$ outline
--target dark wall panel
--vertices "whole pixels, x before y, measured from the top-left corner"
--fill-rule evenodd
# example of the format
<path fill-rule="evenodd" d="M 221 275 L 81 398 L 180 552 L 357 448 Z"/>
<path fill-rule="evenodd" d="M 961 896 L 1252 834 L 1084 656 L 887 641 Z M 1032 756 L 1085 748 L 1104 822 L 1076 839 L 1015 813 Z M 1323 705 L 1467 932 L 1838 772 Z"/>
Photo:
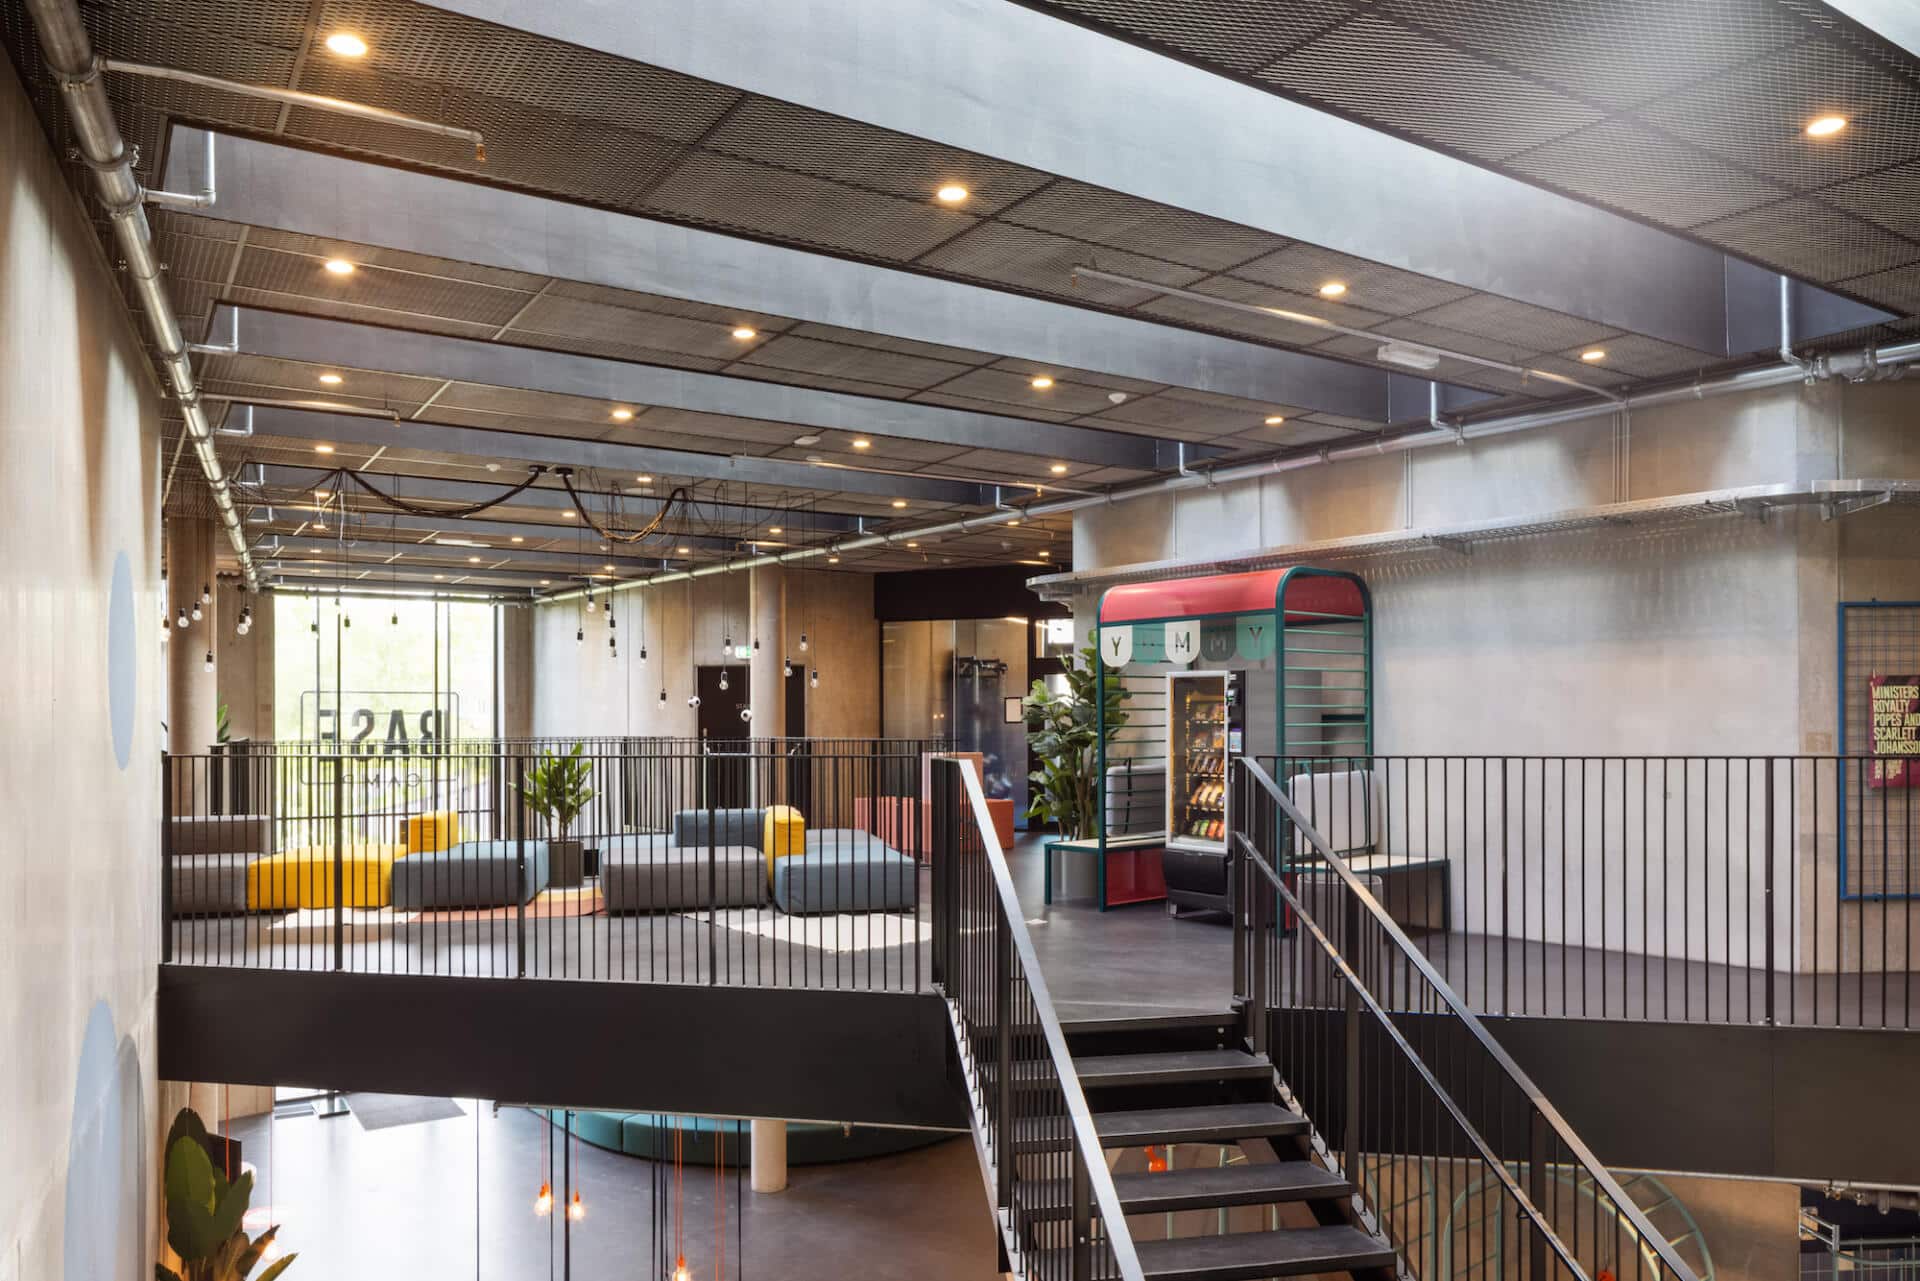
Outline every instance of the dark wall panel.
<path fill-rule="evenodd" d="M 944 570 L 919 570 L 874 575 L 874 615 L 881 622 L 1016 617 L 1066 617 L 1070 612 L 1063 603 L 1041 601 L 1025 584 L 1037 572 L 1033 567 L 1016 565 Z"/>
<path fill-rule="evenodd" d="M 166 1079 L 254 1084 L 305 1084 L 335 1089 L 462 1096 L 574 1106 L 964 1129 L 967 1121 L 958 1079 L 949 1068 L 951 1034 L 945 1009 L 935 996 L 598 982 L 287 972 L 210 967 L 162 966 L 159 985 L 159 1075 Z"/>

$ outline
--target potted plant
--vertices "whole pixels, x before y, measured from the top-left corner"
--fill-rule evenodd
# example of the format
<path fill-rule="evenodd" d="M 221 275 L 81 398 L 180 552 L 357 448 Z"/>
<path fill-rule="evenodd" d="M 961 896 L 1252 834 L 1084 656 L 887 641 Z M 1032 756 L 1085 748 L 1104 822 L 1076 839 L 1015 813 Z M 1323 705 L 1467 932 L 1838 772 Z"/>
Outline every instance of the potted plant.
<path fill-rule="evenodd" d="M 1033 790 L 1027 817 L 1055 823 L 1061 835 L 1069 840 L 1091 837 L 1097 829 L 1102 788 L 1098 777 L 1102 727 L 1101 706 L 1103 702 L 1105 741 L 1110 744 L 1128 719 L 1122 703 L 1131 697 L 1118 676 L 1104 667 L 1091 644 L 1063 662 L 1068 689 L 1058 696 L 1036 679 L 1025 704 L 1029 743 L 1040 767 L 1030 773 Z"/>
<path fill-rule="evenodd" d="M 547 753 L 527 771 L 522 793 L 529 807 L 545 818 L 549 837 L 549 884 L 560 887 L 579 886 L 583 877 L 583 856 L 580 842 L 568 838 L 572 825 L 596 794 L 588 784 L 593 765 L 584 755 L 584 743 L 577 743 L 566 753 Z"/>
<path fill-rule="evenodd" d="M 181 1109 L 170 1129 L 164 1155 L 164 1193 L 168 1248 L 178 1257 L 178 1269 L 156 1263 L 156 1281 L 249 1281 L 275 1281 L 297 1257 L 291 1254 L 271 1260 L 256 1277 L 253 1268 L 269 1258 L 279 1226 L 271 1226 L 257 1238 L 249 1239 L 241 1225 L 250 1203 L 254 1175 L 246 1170 L 230 1182 L 210 1158 L 208 1134 L 200 1117 L 191 1109 Z"/>

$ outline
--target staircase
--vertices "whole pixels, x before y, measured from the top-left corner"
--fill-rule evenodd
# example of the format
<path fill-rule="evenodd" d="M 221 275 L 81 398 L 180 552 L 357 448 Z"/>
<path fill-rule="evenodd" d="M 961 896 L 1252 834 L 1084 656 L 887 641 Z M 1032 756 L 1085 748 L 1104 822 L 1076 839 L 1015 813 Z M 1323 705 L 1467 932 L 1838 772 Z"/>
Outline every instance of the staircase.
<path fill-rule="evenodd" d="M 1209 1145 L 1239 1149 L 1247 1159 L 1241 1164 L 1113 1175 L 1114 1187 L 1125 1215 L 1138 1216 L 1249 1207 L 1292 1207 L 1297 1226 L 1145 1240 L 1156 1224 L 1136 1224 L 1132 1230 L 1142 1274 L 1157 1281 L 1222 1281 L 1343 1272 L 1382 1279 L 1391 1276 L 1396 1254 L 1388 1244 L 1358 1224 L 1353 1207 L 1353 1187 L 1344 1177 L 1311 1159 L 1307 1119 L 1278 1102 L 1271 1062 L 1239 1045 L 1239 1019 L 1229 1013 L 1066 1020 L 1061 1025 L 1103 1149 Z M 1065 1189 L 1057 1184 L 1028 1185 L 1042 1213 L 1066 1206 Z"/>

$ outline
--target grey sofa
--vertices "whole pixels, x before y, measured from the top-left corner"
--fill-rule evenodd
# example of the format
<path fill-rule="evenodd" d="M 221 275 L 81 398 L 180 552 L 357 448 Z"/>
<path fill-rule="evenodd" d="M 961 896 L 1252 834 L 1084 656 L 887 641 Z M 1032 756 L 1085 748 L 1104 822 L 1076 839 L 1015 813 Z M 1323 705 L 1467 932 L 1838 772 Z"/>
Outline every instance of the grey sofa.
<path fill-rule="evenodd" d="M 463 841 L 442 850 L 417 852 L 392 862 L 391 903 L 396 910 L 426 910 L 500 907 L 527 902 L 548 885 L 550 868 L 548 843 L 542 839 L 525 841 L 527 876 L 524 883 L 519 882 L 520 843 L 507 839 Z"/>
<path fill-rule="evenodd" d="M 915 861 L 889 846 L 872 834 L 852 829 L 825 829 L 806 833 L 805 854 L 777 859 L 774 863 L 772 893 L 776 905 L 789 914 L 886 911 L 912 908 L 916 899 L 918 870 Z"/>
<path fill-rule="evenodd" d="M 768 890 L 765 857 L 756 844 L 680 844 L 661 834 L 617 836 L 601 840 L 600 882 L 607 913 L 626 913 L 760 905 L 766 902 Z M 724 825 L 719 829 L 730 836 L 740 834 Z"/>
<path fill-rule="evenodd" d="M 263 815 L 235 815 L 227 816 L 185 816 L 169 819 L 171 911 L 176 915 L 244 914 L 248 909 L 247 872 L 249 865 L 272 852 L 271 817 Z"/>
<path fill-rule="evenodd" d="M 671 844 L 684 848 L 703 847 L 710 845 L 763 848 L 766 808 L 735 808 L 713 810 L 689 809 L 676 812 L 672 819 Z"/>

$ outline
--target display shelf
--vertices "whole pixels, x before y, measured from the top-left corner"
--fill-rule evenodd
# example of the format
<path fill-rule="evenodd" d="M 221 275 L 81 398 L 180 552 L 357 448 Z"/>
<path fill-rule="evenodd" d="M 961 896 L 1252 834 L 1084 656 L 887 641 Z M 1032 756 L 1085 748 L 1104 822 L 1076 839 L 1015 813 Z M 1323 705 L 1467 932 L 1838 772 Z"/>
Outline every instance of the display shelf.
<path fill-rule="evenodd" d="M 1230 674 L 1222 672 L 1169 673 L 1167 698 L 1168 758 L 1173 767 L 1167 790 L 1167 837 L 1169 848 L 1225 853 L 1229 824 L 1227 766 L 1232 754 L 1235 721 Z"/>

